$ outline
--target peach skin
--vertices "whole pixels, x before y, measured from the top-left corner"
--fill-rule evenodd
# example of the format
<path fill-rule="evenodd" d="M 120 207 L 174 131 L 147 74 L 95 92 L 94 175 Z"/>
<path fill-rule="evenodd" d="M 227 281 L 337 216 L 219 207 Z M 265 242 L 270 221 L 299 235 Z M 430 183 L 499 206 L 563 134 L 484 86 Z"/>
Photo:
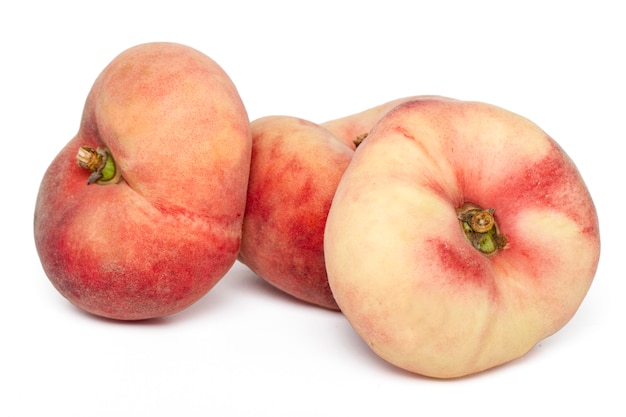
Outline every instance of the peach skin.
<path fill-rule="evenodd" d="M 206 294 L 226 273 L 235 261 L 239 250 L 251 151 L 251 140 L 248 116 L 234 84 L 218 64 L 199 51 L 184 45 L 169 43 L 150 43 L 135 46 L 121 53 L 99 75 L 87 97 L 78 133 L 53 160 L 41 182 L 34 214 L 34 239 L 44 271 L 57 290 L 76 306 L 95 315 L 122 320 L 136 320 L 160 317 L 181 311 Z"/>
<path fill-rule="evenodd" d="M 323 235 L 327 213 L 338 182 L 353 154 L 352 150 L 319 125 L 303 119 L 287 116 L 268 116 L 252 121 L 251 126 L 253 147 L 247 203 L 243 227 L 243 236 L 239 259 L 258 275 L 279 289 L 303 301 L 330 309 L 337 309 L 326 275 L 323 248 Z"/>
<path fill-rule="evenodd" d="M 592 283 L 600 256 L 599 224 L 592 198 L 576 166 L 557 143 L 534 123 L 516 114 L 489 104 L 434 98 L 404 102 L 383 116 L 356 151 L 338 186 L 325 227 L 325 259 L 330 287 L 337 303 L 354 329 L 377 355 L 402 369 L 435 378 L 452 378 L 476 373 L 518 358 L 543 339 L 558 331 L 574 316 Z"/>

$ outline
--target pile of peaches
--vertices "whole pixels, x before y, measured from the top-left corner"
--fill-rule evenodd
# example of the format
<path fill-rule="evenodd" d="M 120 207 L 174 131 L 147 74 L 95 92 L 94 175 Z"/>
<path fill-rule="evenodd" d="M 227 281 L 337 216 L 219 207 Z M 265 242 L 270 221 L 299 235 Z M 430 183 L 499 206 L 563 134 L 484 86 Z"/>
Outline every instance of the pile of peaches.
<path fill-rule="evenodd" d="M 238 260 L 273 286 L 312 305 L 341 311 L 357 333 L 378 356 L 403 369 L 430 377 L 449 378 L 472 374 L 515 359 L 564 326 L 575 314 L 593 281 L 600 255 L 599 224 L 592 197 L 573 162 L 556 142 L 530 120 L 496 106 L 436 96 L 405 97 L 353 115 L 321 124 L 290 116 L 266 116 L 251 122 L 232 80 L 218 64 L 199 51 L 181 44 L 152 43 L 135 46 L 119 54 L 99 75 L 87 97 L 78 133 L 56 156 L 42 179 L 35 207 L 34 238 L 43 269 L 55 288 L 74 305 L 95 315 L 122 320 L 142 320 L 178 313 L 205 295 Z"/>

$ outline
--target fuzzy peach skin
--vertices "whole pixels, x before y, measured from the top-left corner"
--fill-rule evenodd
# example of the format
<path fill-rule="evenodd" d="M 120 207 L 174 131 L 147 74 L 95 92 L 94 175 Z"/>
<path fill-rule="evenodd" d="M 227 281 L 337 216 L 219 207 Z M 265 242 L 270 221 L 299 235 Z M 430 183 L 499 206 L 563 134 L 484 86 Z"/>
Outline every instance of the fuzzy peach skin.
<path fill-rule="evenodd" d="M 337 303 L 357 333 L 377 355 L 400 368 L 430 377 L 449 378 L 472 374 L 511 361 L 529 351 L 539 341 L 555 333 L 573 317 L 591 285 L 600 256 L 599 224 L 593 201 L 574 163 L 544 131 L 527 119 L 500 108 L 482 103 L 441 98 L 403 102 L 384 116 L 357 150 L 338 187 L 325 228 L 325 254 L 329 283 Z M 495 221 L 508 242 L 502 250 L 488 256 L 473 248 L 464 236 L 456 211 L 467 202 L 495 210 Z"/>
<path fill-rule="evenodd" d="M 387 102 L 347 116 L 331 120 L 320 124 L 323 127 L 329 131 L 336 137 L 354 150 L 358 145 L 354 142 L 364 139 L 379 119 L 385 115 L 389 111 L 401 103 L 417 99 L 425 99 L 432 96 L 409 96 Z"/>
<path fill-rule="evenodd" d="M 326 217 L 338 182 L 353 155 L 352 149 L 342 143 L 324 128 L 307 120 L 288 116 L 268 116 L 252 121 L 251 126 L 253 144 L 247 204 L 243 224 L 243 235 L 239 259 L 258 275 L 279 289 L 303 301 L 330 309 L 338 309 L 329 287 L 326 274 L 323 247 L 323 239 Z"/>
<path fill-rule="evenodd" d="M 184 45 L 168 43 L 149 43 L 135 46 L 121 53 L 100 74 L 88 95 L 78 133 L 58 154 L 43 177 L 36 203 L 34 221 L 35 243 L 45 272 L 58 291 L 75 305 L 95 315 L 124 320 L 148 319 L 172 314 L 186 308 L 207 293 L 225 274 L 235 261 L 239 250 L 251 151 L 251 140 L 248 116 L 236 88 L 224 70 L 203 53 Z M 121 176 L 121 181 L 111 185 L 86 184 L 90 172 L 77 165 L 76 154 L 81 145 L 110 150 Z"/>

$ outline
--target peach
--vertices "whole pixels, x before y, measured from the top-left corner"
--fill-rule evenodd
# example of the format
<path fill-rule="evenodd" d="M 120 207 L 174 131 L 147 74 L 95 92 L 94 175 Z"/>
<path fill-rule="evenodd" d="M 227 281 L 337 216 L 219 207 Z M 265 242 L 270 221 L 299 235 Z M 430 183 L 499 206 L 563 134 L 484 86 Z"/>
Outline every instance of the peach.
<path fill-rule="evenodd" d="M 252 142 L 252 155 L 247 202 L 243 226 L 243 234 L 239 259 L 254 272 L 275 287 L 300 300 L 329 309 L 338 309 L 328 285 L 323 250 L 323 237 L 326 217 L 337 185 L 354 152 L 319 125 L 303 119 L 287 116 L 266 116 L 251 122 Z"/>
<path fill-rule="evenodd" d="M 303 301 L 331 309 L 339 309 L 328 285 L 323 250 L 323 237 L 326 218 L 337 184 L 352 155 L 348 150 L 354 150 L 380 118 L 395 106 L 414 98 L 408 97 L 391 101 L 351 115 L 319 124 L 300 118 L 288 116 L 268 116 L 253 121 L 251 125 L 253 142 L 252 161 L 242 244 L 239 259 L 258 275 L 279 289 Z"/>
<path fill-rule="evenodd" d="M 412 100 L 428 98 L 430 96 L 413 96 L 392 100 L 387 102 L 347 116 L 321 123 L 322 126 L 344 143 L 354 149 L 365 139 L 376 122 L 389 111 L 401 103 Z"/>
<path fill-rule="evenodd" d="M 87 97 L 78 133 L 58 154 L 43 177 L 35 207 L 34 238 L 43 268 L 55 288 L 73 304 L 95 315 L 122 320 L 137 320 L 165 316 L 182 310 L 206 294 L 226 273 L 236 260 L 240 244 L 251 151 L 250 127 L 246 110 L 232 81 L 219 65 L 203 53 L 184 45 L 169 43 L 149 43 L 135 46 L 121 53 L 99 75 Z"/>
<path fill-rule="evenodd" d="M 557 143 L 535 124 L 516 114 L 489 104 L 434 97 L 402 103 L 383 117 L 355 153 L 338 186 L 328 216 L 325 231 L 325 258 L 329 283 L 335 299 L 351 325 L 375 353 L 388 362 L 411 372 L 437 378 L 459 377 L 486 370 L 522 356 L 539 341 L 557 332 L 573 317 L 591 285 L 601 255 L 598 217 L 590 194 L 574 163 Z"/>

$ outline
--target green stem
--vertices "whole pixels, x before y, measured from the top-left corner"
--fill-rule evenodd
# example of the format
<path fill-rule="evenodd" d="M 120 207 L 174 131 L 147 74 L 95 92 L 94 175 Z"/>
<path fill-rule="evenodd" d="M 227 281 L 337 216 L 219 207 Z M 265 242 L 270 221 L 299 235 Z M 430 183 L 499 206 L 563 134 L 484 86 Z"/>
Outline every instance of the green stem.
<path fill-rule="evenodd" d="M 92 172 L 87 181 L 87 185 L 94 183 L 101 185 L 106 185 L 118 183 L 121 179 L 119 171 L 117 170 L 115 162 L 111 154 L 108 149 L 96 149 L 86 146 L 80 147 L 76 157 L 79 166 Z"/>
<path fill-rule="evenodd" d="M 507 243 L 506 237 L 500 233 L 494 215 L 494 209 L 485 210 L 481 208 L 472 206 L 470 207 L 465 206 L 458 212 L 458 219 L 461 225 L 462 232 L 468 241 L 475 249 L 484 254 L 490 255 L 505 247 Z"/>

